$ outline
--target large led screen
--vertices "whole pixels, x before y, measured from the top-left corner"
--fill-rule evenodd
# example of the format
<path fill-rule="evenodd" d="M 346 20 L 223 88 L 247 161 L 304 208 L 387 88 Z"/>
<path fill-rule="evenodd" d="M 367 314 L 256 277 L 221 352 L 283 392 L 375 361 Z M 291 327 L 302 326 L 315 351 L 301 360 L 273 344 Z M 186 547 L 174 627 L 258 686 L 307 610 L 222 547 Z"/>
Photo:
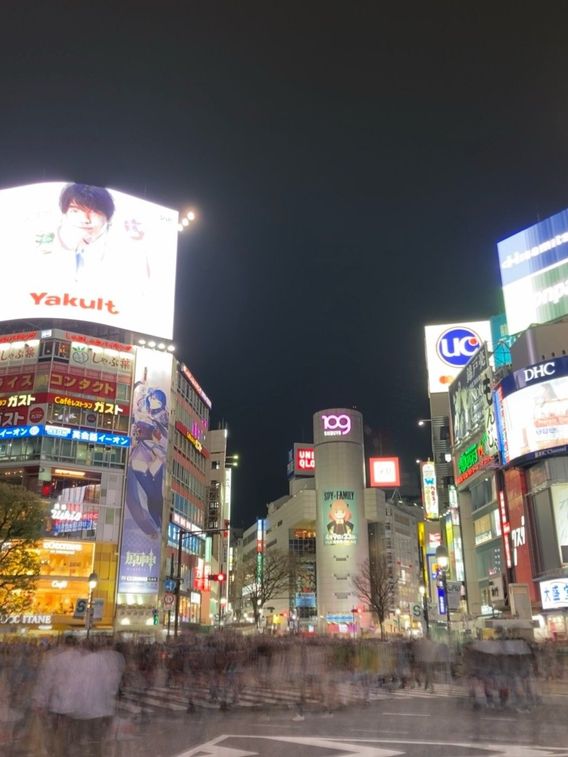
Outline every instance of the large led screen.
<path fill-rule="evenodd" d="M 506 464 L 520 458 L 528 459 L 542 457 L 568 449 L 568 357 L 561 357 L 517 371 L 505 378 L 497 388 L 496 392 L 497 420 L 499 433 L 502 462 Z"/>
<path fill-rule="evenodd" d="M 557 214 L 522 231 L 498 243 L 498 252 L 509 333 L 514 334 L 524 330 L 532 324 L 549 322 L 568 313 L 568 209 Z"/>
<path fill-rule="evenodd" d="M 5 280 L 0 305 L 0 320 L 47 318 L 67 319 L 99 323 L 167 339 L 173 338 L 173 330 L 177 237 L 177 212 L 118 191 L 89 185 L 51 182 L 0 190 L 0 252 L 14 274 Z"/>

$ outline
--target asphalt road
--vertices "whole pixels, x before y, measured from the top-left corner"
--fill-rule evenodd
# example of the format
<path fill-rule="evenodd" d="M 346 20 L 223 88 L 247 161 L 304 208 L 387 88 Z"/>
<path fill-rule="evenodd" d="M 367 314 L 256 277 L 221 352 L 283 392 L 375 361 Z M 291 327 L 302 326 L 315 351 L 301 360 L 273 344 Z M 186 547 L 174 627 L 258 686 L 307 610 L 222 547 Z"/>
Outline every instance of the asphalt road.
<path fill-rule="evenodd" d="M 301 721 L 294 710 L 258 711 L 200 712 L 172 717 L 156 716 L 143 723 L 133 741 L 118 744 L 117 754 L 159 757 L 244 757 L 250 755 L 277 757 L 328 757 L 357 754 L 367 757 L 387 757 L 396 755 L 448 757 L 483 757 L 491 755 L 506 755 L 512 757 L 568 757 L 568 697 L 555 697 L 527 714 L 514 711 L 474 711 L 465 701 L 436 696 L 417 698 L 395 693 L 390 699 L 365 705 L 353 705 L 330 714 L 314 711 L 306 711 Z"/>

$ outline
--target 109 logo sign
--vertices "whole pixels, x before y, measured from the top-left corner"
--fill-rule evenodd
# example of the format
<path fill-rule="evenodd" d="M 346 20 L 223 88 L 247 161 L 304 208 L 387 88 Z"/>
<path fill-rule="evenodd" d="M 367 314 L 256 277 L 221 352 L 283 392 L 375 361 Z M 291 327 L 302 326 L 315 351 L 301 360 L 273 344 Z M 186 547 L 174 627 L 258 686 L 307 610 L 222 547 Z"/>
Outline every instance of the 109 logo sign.
<path fill-rule="evenodd" d="M 441 360 L 448 365 L 459 368 L 465 366 L 471 358 L 479 349 L 481 345 L 481 339 L 474 331 L 468 328 L 460 327 L 454 327 L 445 331 L 438 340 L 437 345 L 437 353 Z"/>
<path fill-rule="evenodd" d="M 324 433 L 324 436 L 340 436 L 349 434 L 351 430 L 351 418 L 345 414 L 338 415 L 323 415 L 322 417 Z"/>

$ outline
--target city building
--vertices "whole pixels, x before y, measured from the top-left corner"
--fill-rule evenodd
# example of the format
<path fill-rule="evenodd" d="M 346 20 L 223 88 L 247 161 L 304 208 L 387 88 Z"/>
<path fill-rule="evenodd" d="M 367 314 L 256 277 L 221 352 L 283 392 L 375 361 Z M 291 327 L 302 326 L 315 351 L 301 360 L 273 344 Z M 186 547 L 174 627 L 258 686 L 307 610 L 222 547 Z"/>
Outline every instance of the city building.
<path fill-rule="evenodd" d="M 353 634 L 364 630 L 372 633 L 378 631 L 376 621 L 354 586 L 353 579 L 370 569 L 365 567 L 384 557 L 392 589 L 387 616 L 390 633 L 418 633 L 422 626 L 412 610 L 420 598 L 421 569 L 418 548 L 418 524 L 422 518 L 422 509 L 391 497 L 387 501 L 384 489 L 366 486 L 366 463 L 362 437 L 362 415 L 355 410 L 333 409 L 314 414 L 314 443 L 296 443 L 290 451 L 288 465 L 289 493 L 267 505 L 266 515 L 244 531 L 235 551 L 234 603 L 241 621 L 254 622 L 254 583 L 259 573 L 242 568 L 257 563 L 259 572 L 271 552 L 290 559 L 289 578 L 262 607 L 261 624 L 276 633 L 301 631 L 306 633 Z"/>
<path fill-rule="evenodd" d="M 208 541 L 205 536 L 209 452 L 206 443 L 211 402 L 187 366 L 174 356 L 173 335 L 175 276 L 178 225 L 176 211 L 106 188 L 51 182 L 0 191 L 0 246 L 23 261 L 27 272 L 7 293 L 0 307 L 0 478 L 39 493 L 45 505 L 45 529 L 37 548 L 42 566 L 29 613 L 3 621 L 2 631 L 84 629 L 88 622 L 97 629 L 144 633 L 173 633 L 191 624 L 208 622 L 208 592 L 205 582 Z"/>

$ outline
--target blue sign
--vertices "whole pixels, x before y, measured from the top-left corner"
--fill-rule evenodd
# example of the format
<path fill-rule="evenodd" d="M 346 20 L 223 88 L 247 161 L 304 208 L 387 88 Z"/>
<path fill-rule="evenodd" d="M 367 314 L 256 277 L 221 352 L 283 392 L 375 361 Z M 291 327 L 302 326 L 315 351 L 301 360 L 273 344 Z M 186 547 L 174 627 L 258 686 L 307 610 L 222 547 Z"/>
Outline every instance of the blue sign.
<path fill-rule="evenodd" d="M 164 581 L 164 587 L 166 592 L 175 592 L 176 588 L 176 580 L 172 578 L 166 578 Z"/>
<path fill-rule="evenodd" d="M 353 614 L 326 614 L 326 620 L 331 623 L 341 624 L 352 623 L 354 618 Z"/>
<path fill-rule="evenodd" d="M 478 351 L 481 345 L 482 341 L 478 335 L 472 330 L 466 327 L 453 327 L 444 331 L 438 340 L 437 347 L 437 353 L 441 360 L 452 367 L 462 367 L 466 365 L 474 354 Z"/>
<path fill-rule="evenodd" d="M 443 616 L 447 615 L 447 605 L 445 592 L 443 586 L 437 586 L 438 604 L 438 610 L 440 615 Z"/>
<path fill-rule="evenodd" d="M 28 426 L 5 427 L 0 428 L 0 440 L 5 439 L 10 439 L 43 437 L 69 439 L 73 441 L 102 445 L 112 447 L 129 447 L 131 442 L 130 437 L 126 435 L 78 429 L 48 425 L 34 425 Z"/>

